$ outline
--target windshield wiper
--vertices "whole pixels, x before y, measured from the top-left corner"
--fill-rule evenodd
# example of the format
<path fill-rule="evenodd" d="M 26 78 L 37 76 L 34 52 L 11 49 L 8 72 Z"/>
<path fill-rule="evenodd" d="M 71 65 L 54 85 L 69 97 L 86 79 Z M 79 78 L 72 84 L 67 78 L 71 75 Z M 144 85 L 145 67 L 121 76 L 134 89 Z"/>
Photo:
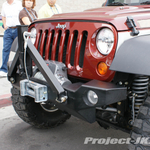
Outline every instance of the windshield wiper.
<path fill-rule="evenodd" d="M 123 6 L 128 5 L 128 4 L 120 2 L 113 2 L 107 5 L 108 6 Z"/>
<path fill-rule="evenodd" d="M 150 4 L 150 1 L 146 1 L 141 3 L 139 4 Z"/>

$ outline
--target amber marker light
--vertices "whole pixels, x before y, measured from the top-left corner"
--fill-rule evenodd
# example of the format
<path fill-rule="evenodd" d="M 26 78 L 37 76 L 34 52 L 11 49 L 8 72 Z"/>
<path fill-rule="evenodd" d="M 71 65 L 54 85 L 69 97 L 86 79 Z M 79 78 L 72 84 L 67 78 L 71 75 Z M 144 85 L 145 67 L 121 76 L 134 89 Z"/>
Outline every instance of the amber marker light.
<path fill-rule="evenodd" d="M 101 75 L 105 75 L 106 74 L 108 69 L 107 65 L 103 62 L 100 62 L 98 65 L 98 71 Z"/>

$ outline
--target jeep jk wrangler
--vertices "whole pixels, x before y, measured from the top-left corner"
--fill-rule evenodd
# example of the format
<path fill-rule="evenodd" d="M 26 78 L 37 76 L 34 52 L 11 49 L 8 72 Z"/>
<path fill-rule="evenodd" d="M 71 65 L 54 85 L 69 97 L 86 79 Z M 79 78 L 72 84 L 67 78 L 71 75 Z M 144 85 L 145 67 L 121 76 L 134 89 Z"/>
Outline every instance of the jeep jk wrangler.
<path fill-rule="evenodd" d="M 17 46 L 17 51 L 13 61 L 8 63 L 8 79 L 12 84 L 11 97 L 14 108 L 19 117 L 33 126 L 39 128 L 48 128 L 55 127 L 65 122 L 72 115 L 77 117 L 90 123 L 97 121 L 99 125 L 107 129 L 111 127 L 131 133 L 131 142 L 129 146 L 129 150 L 145 150 L 150 149 L 149 145 L 145 143 L 134 144 L 138 137 L 150 137 L 150 101 L 149 92 L 150 60 L 150 2 L 144 1 L 127 1 L 123 3 L 122 1 L 110 1 L 108 0 L 104 7 L 88 10 L 78 13 L 70 13 L 54 15 L 52 18 L 36 20 L 29 27 L 25 26 L 18 26 L 18 42 L 13 42 L 12 49 Z"/>

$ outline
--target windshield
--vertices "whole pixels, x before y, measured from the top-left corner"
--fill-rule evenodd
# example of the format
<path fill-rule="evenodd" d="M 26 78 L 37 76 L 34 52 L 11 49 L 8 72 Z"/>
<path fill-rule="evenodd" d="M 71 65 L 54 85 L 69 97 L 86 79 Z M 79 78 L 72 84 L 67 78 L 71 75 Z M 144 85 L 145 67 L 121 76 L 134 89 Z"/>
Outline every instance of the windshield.
<path fill-rule="evenodd" d="M 107 0 L 104 6 L 123 6 L 127 5 L 131 6 L 142 5 L 150 5 L 150 1 L 144 0 Z"/>

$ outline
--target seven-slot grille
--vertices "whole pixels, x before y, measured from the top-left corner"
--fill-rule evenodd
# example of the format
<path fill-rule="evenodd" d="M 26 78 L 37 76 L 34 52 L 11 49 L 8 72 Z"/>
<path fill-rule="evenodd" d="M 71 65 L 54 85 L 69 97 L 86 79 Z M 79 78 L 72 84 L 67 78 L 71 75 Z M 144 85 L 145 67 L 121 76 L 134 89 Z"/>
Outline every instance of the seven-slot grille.
<path fill-rule="evenodd" d="M 65 63 L 66 65 L 70 64 L 72 66 L 78 66 L 81 68 L 83 68 L 84 56 L 86 45 L 88 33 L 87 31 L 83 31 L 80 33 L 76 30 L 74 30 L 71 34 L 69 30 L 46 30 L 44 31 L 40 30 L 37 35 L 35 46 L 41 55 L 45 60 L 53 60 Z"/>

